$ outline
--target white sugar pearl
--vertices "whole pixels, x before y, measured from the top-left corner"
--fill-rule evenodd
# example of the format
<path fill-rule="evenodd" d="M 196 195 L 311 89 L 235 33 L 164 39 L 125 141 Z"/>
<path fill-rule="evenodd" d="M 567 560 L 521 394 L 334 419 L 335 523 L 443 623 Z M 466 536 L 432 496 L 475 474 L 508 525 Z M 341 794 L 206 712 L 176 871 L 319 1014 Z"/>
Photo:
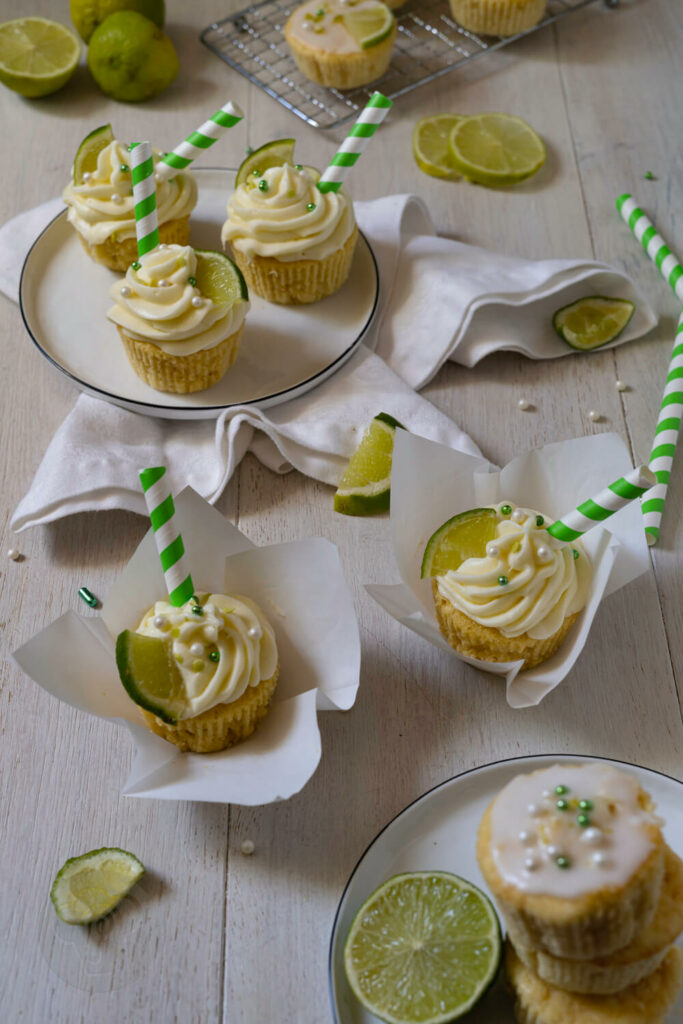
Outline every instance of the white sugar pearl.
<path fill-rule="evenodd" d="M 19 560 L 21 556 L 20 552 L 14 548 L 10 548 L 7 552 L 8 558 L 14 561 Z"/>
<path fill-rule="evenodd" d="M 528 814 L 532 817 L 539 817 L 545 813 L 545 809 L 541 805 L 534 803 L 530 803 L 527 807 Z"/>
<path fill-rule="evenodd" d="M 590 410 L 588 413 L 588 418 L 593 422 L 598 422 L 601 418 L 601 413 L 596 410 Z"/>
<path fill-rule="evenodd" d="M 618 378 L 615 382 L 615 387 L 619 392 L 623 392 L 627 390 L 628 386 L 625 382 Z"/>
<path fill-rule="evenodd" d="M 551 798 L 553 795 L 552 791 L 548 788 L 545 788 L 542 792 L 542 796 L 547 799 Z"/>
<path fill-rule="evenodd" d="M 154 174 L 154 179 L 156 183 L 159 183 L 161 180 L 161 175 L 156 172 Z"/>
<path fill-rule="evenodd" d="M 160 630 L 164 630 L 168 628 L 169 624 L 167 618 L 163 615 L 156 615 L 153 620 L 153 624 L 156 628 Z"/>
<path fill-rule="evenodd" d="M 158 283 L 158 287 L 165 288 L 170 287 L 171 283 L 169 280 L 165 279 L 160 279 Z"/>
<path fill-rule="evenodd" d="M 252 638 L 261 638 L 262 632 L 260 628 L 256 626 L 253 626 L 248 629 L 248 635 Z"/>
<path fill-rule="evenodd" d="M 525 870 L 530 872 L 538 869 L 539 865 L 538 857 L 533 856 L 529 856 L 525 858 L 524 864 Z"/>
<path fill-rule="evenodd" d="M 602 844 L 604 837 L 603 831 L 596 827 L 587 827 L 581 834 L 581 840 L 586 843 L 596 846 Z"/>
<path fill-rule="evenodd" d="M 494 543 L 489 542 L 486 547 L 486 552 L 487 556 L 493 559 L 500 557 L 500 550 L 498 546 Z"/>
<path fill-rule="evenodd" d="M 313 31 L 314 29 L 314 24 L 309 20 L 304 20 L 303 25 L 304 29 L 308 31 Z"/>
<path fill-rule="evenodd" d="M 160 243 L 158 247 L 159 249 L 164 250 L 168 248 L 168 245 L 165 243 Z"/>
<path fill-rule="evenodd" d="M 516 523 L 520 524 L 526 521 L 528 515 L 520 508 L 516 508 L 512 514 L 512 518 Z"/>
<path fill-rule="evenodd" d="M 194 296 L 191 301 L 192 306 L 196 308 L 200 308 L 203 304 L 203 299 L 199 296 Z"/>
<path fill-rule="evenodd" d="M 190 647 L 190 652 L 194 658 L 200 658 L 204 656 L 204 645 L 198 642 L 194 642 Z"/>
<path fill-rule="evenodd" d="M 118 193 L 113 193 L 111 197 L 111 202 L 115 204 L 115 205 L 119 205 L 123 200 L 123 197 Z"/>
<path fill-rule="evenodd" d="M 609 863 L 609 859 L 605 852 L 597 851 L 592 854 L 591 859 L 594 865 L 601 867 L 607 867 Z"/>
<path fill-rule="evenodd" d="M 551 844 L 546 847 L 546 852 L 549 857 L 554 858 L 559 855 L 559 850 L 556 846 Z"/>
<path fill-rule="evenodd" d="M 120 289 L 120 293 L 121 297 L 126 298 L 130 297 L 132 293 L 130 287 L 123 285 Z"/>
<path fill-rule="evenodd" d="M 255 845 L 253 841 L 249 839 L 245 839 L 241 845 L 241 852 L 246 856 L 251 856 L 255 851 Z"/>
<path fill-rule="evenodd" d="M 90 182 L 93 175 L 89 172 L 85 172 L 82 177 L 83 183 L 86 184 Z"/>
<path fill-rule="evenodd" d="M 530 408 L 530 403 L 524 398 L 520 398 L 517 403 L 518 407 L 521 411 L 526 411 Z"/>
<path fill-rule="evenodd" d="M 537 557 L 540 562 L 544 562 L 548 561 L 551 556 L 550 550 L 544 545 L 539 545 L 536 549 L 536 553 Z"/>
<path fill-rule="evenodd" d="M 524 829 L 519 832 L 518 837 L 520 841 L 523 845 L 532 845 L 535 843 L 536 837 L 535 833 L 525 829 Z"/>

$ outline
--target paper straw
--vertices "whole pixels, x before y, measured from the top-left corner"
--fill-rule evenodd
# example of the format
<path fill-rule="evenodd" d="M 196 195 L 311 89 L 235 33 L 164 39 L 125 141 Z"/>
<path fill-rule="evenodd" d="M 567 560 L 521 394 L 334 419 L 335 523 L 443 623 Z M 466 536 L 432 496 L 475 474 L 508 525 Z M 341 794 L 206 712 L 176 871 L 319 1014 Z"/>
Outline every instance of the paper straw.
<path fill-rule="evenodd" d="M 379 92 L 374 92 L 328 167 L 316 185 L 321 193 L 339 190 L 349 170 L 356 163 L 368 142 L 384 119 L 392 105 L 392 101 Z"/>
<path fill-rule="evenodd" d="M 144 493 L 171 605 L 177 608 L 190 600 L 194 593 L 194 585 L 186 564 L 184 544 L 175 519 L 175 509 L 166 474 L 166 468 L 162 466 L 142 469 L 139 475 Z"/>
<path fill-rule="evenodd" d="M 131 168 L 138 254 L 140 257 L 159 246 L 159 237 L 153 162 L 150 142 L 132 143 L 131 148 Z"/>
<path fill-rule="evenodd" d="M 611 484 L 594 497 L 585 501 L 553 523 L 548 526 L 548 533 L 562 541 L 571 542 L 621 509 L 637 498 L 654 485 L 656 478 L 648 466 L 640 466 Z"/>
<path fill-rule="evenodd" d="M 238 105 L 229 100 L 225 105 L 182 142 L 171 152 L 166 154 L 157 164 L 156 173 L 163 178 L 169 178 L 176 172 L 185 168 L 204 151 L 211 147 L 220 137 L 226 129 L 233 127 L 243 119 L 244 113 Z"/>
<path fill-rule="evenodd" d="M 656 428 L 654 442 L 649 461 L 649 467 L 655 474 L 657 482 L 642 505 L 647 543 L 652 546 L 657 542 L 668 485 L 683 415 L 683 312 L 680 313 L 673 350 Z"/>
<path fill-rule="evenodd" d="M 630 194 L 622 194 L 616 201 L 617 210 L 631 229 L 634 235 L 655 264 L 664 278 L 670 285 L 680 302 L 683 303 L 683 266 L 668 247 L 664 240 L 657 232 L 655 227 Z"/>

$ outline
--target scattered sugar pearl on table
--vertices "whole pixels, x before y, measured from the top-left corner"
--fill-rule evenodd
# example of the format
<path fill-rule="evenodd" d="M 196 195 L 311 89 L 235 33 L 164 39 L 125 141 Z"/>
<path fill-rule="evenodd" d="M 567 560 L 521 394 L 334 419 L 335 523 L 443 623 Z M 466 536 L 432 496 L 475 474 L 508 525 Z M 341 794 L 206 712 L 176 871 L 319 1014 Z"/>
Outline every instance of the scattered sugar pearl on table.
<path fill-rule="evenodd" d="M 247 856 L 251 856 L 255 851 L 255 845 L 253 841 L 249 839 L 245 839 L 241 844 L 241 851 L 243 855 Z"/>
<path fill-rule="evenodd" d="M 524 398 L 520 398 L 517 403 L 518 407 L 522 411 L 527 411 L 530 409 L 530 405 L 529 401 Z"/>
<path fill-rule="evenodd" d="M 619 392 L 623 392 L 628 389 L 628 385 L 622 379 L 617 379 L 615 382 L 615 387 Z"/>
<path fill-rule="evenodd" d="M 588 413 L 588 417 L 592 422 L 596 422 L 600 421 L 601 417 L 601 413 L 597 410 L 591 409 Z"/>
<path fill-rule="evenodd" d="M 16 561 L 20 560 L 22 556 L 18 549 L 11 548 L 7 550 L 7 555 L 10 560 Z"/>

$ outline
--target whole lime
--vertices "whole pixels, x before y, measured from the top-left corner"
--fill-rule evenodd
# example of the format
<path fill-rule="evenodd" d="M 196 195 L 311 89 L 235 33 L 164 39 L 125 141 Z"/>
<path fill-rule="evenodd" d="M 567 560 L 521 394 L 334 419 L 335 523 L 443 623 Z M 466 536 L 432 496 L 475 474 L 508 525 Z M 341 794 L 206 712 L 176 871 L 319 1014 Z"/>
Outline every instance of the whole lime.
<path fill-rule="evenodd" d="M 149 18 L 160 28 L 164 26 L 165 12 L 165 0 L 70 0 L 70 11 L 73 23 L 83 40 L 88 43 L 93 32 L 107 17 L 116 12 L 127 10 L 135 11 Z"/>
<path fill-rule="evenodd" d="M 169 38 L 151 20 L 136 12 L 126 11 L 110 15 L 92 34 L 88 51 L 88 65 L 95 80 L 104 93 L 119 101 L 138 102 L 152 98 L 169 86 L 176 77 L 179 65 L 176 52 Z"/>

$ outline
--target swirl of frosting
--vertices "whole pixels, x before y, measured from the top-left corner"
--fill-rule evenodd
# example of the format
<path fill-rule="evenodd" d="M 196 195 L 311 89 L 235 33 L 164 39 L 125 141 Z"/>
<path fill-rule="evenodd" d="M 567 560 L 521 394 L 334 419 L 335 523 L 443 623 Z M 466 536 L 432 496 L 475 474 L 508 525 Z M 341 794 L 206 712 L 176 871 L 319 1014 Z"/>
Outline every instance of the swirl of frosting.
<path fill-rule="evenodd" d="M 109 294 L 116 304 L 107 311 L 107 317 L 135 339 L 154 343 L 169 354 L 185 355 L 214 347 L 239 329 L 249 309 L 249 303 L 241 298 L 231 304 L 217 303 L 201 295 L 193 281 L 197 264 L 196 254 L 191 246 L 161 245 L 141 258 L 128 269 L 126 276 L 111 286 Z"/>
<path fill-rule="evenodd" d="M 591 569 L 587 556 L 578 543 L 572 548 L 549 535 L 545 526 L 550 521 L 535 511 L 506 504 L 496 506 L 498 520 L 495 539 L 488 544 L 485 558 L 468 558 L 459 567 L 436 578 L 439 592 L 457 608 L 480 625 L 496 628 L 506 637 L 517 637 L 524 633 L 534 639 L 545 639 L 557 632 L 566 617 L 578 612 L 586 603 L 591 576 Z"/>
<path fill-rule="evenodd" d="M 278 665 L 278 652 L 273 630 L 260 608 L 251 600 L 243 596 L 210 594 L 200 597 L 201 615 L 194 611 L 196 604 L 191 601 L 177 608 L 164 601 L 158 601 L 146 613 L 137 629 L 139 634 L 160 638 L 172 638 L 172 651 L 185 685 L 188 702 L 187 712 L 183 717 L 193 717 L 218 705 L 230 703 L 238 699 L 246 690 L 273 676 Z"/>
<path fill-rule="evenodd" d="M 113 235 L 122 238 L 136 237 L 131 170 L 121 170 L 130 166 L 130 153 L 124 143 L 114 140 L 99 153 L 96 168 L 84 183 L 76 185 L 72 180 L 63 191 L 62 197 L 68 208 L 67 218 L 90 245 L 101 244 Z M 172 180 L 164 178 L 156 183 L 157 216 L 159 224 L 189 216 L 197 201 L 197 187 L 193 176 L 187 172 L 176 172 Z M 153 153 L 154 164 L 158 163 L 162 151 L 155 149 Z"/>
<path fill-rule="evenodd" d="M 322 259 L 341 248 L 353 232 L 355 221 L 351 200 L 345 191 L 322 193 L 316 187 L 317 178 L 310 169 L 285 165 L 271 168 L 239 186 L 227 201 L 227 216 L 220 235 L 224 244 L 228 242 L 246 256 L 273 257 L 286 263 L 302 259 Z"/>

